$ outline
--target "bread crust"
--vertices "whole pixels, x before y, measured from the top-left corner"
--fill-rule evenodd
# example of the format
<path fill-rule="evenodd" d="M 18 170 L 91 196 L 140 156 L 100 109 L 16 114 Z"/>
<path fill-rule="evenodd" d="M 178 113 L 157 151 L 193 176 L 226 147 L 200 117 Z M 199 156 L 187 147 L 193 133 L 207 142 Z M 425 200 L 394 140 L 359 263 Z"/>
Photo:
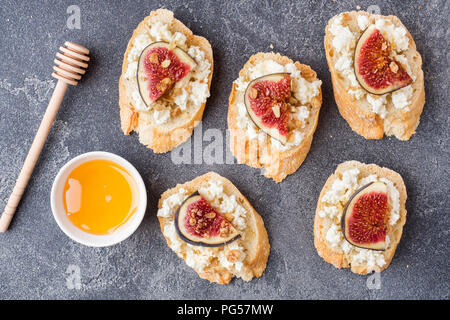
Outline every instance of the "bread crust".
<path fill-rule="evenodd" d="M 307 131 L 301 144 L 285 151 L 274 152 L 271 148 L 270 139 L 266 139 L 264 143 L 260 142 L 256 139 L 249 140 L 245 130 L 240 128 L 237 123 L 238 111 L 236 105 L 236 100 L 238 97 L 237 85 L 233 82 L 231 92 L 229 98 L 228 121 L 228 126 L 230 133 L 230 148 L 238 163 L 245 164 L 254 168 L 264 168 L 264 177 L 271 178 L 277 183 L 282 181 L 288 175 L 293 173 L 298 169 L 305 159 L 310 149 L 314 133 L 316 129 L 320 110 L 322 102 L 322 93 L 320 87 L 318 96 L 313 97 L 311 102 L 312 110 L 310 118 L 312 123 Z M 264 53 L 260 52 L 251 56 L 238 75 L 243 75 L 252 66 L 261 61 L 270 59 L 282 65 L 294 63 L 297 69 L 301 71 L 302 77 L 311 82 L 312 81 L 318 80 L 316 73 L 307 65 L 302 64 L 297 61 L 295 63 L 290 59 L 277 53 Z M 271 160 L 268 162 L 262 161 L 262 158 Z"/>
<path fill-rule="evenodd" d="M 133 131 L 138 130 L 139 136 L 139 140 L 145 145 L 156 153 L 164 153 L 169 151 L 189 139 L 192 134 L 194 127 L 198 125 L 202 119 L 203 113 L 207 102 L 202 104 L 198 110 L 194 113 L 183 123 L 176 127 L 167 127 L 159 126 L 153 123 L 148 123 L 140 122 L 139 111 L 132 106 L 130 97 L 128 96 L 124 82 L 125 73 L 128 67 L 128 55 L 132 48 L 132 43 L 137 36 L 145 32 L 146 26 L 158 22 L 168 23 L 174 32 L 180 32 L 186 36 L 186 43 L 200 47 L 205 53 L 205 58 L 209 61 L 211 66 L 210 73 L 208 77 L 208 89 L 210 89 L 213 71 L 213 54 L 211 46 L 207 39 L 203 37 L 194 35 L 182 22 L 174 18 L 173 12 L 165 9 L 159 9 L 150 13 L 135 29 L 129 42 L 123 59 L 122 72 L 119 82 L 119 99 L 121 127 L 125 135 L 129 135 Z"/>
<path fill-rule="evenodd" d="M 406 221 L 407 212 L 405 207 L 405 203 L 407 198 L 406 188 L 402 178 L 399 174 L 394 171 L 387 168 L 382 168 L 375 164 L 366 164 L 356 161 L 346 161 L 338 166 L 333 174 L 327 180 L 320 194 L 318 199 L 314 222 L 314 244 L 319 255 L 327 262 L 333 265 L 337 268 L 350 268 L 352 272 L 364 275 L 373 271 L 380 272 L 384 270 L 389 266 L 402 235 L 403 227 Z M 399 213 L 400 217 L 398 222 L 393 227 L 388 230 L 390 241 L 388 248 L 384 251 L 377 252 L 383 252 L 386 263 L 382 268 L 377 266 L 370 268 L 366 265 L 352 265 L 345 255 L 342 250 L 336 250 L 329 246 L 325 238 L 326 231 L 323 230 L 324 226 L 324 219 L 319 216 L 319 211 L 323 210 L 324 204 L 321 199 L 331 187 L 334 181 L 345 171 L 357 167 L 360 171 L 360 176 L 367 176 L 375 173 L 377 176 L 386 178 L 393 182 L 399 193 L 400 208 Z"/>
<path fill-rule="evenodd" d="M 405 30 L 410 42 L 408 51 L 414 56 L 415 65 L 413 67 L 416 71 L 417 77 L 413 84 L 414 91 L 409 110 L 400 110 L 390 119 L 388 124 L 377 114 L 370 111 L 362 109 L 357 101 L 348 93 L 345 85 L 334 66 L 334 62 L 332 41 L 333 37 L 329 29 L 331 25 L 331 18 L 325 30 L 324 47 L 333 87 L 334 97 L 340 113 L 350 126 L 352 130 L 367 139 L 382 139 L 385 133 L 388 136 L 394 135 L 400 140 L 408 140 L 416 131 L 425 102 L 425 97 L 424 78 L 422 68 L 422 59 L 420 55 L 417 51 L 415 42 L 408 30 L 402 23 L 398 17 L 392 15 L 388 16 L 375 15 L 362 11 L 342 12 L 348 20 L 356 20 L 357 15 L 366 15 L 372 21 L 378 18 L 385 18 L 391 21 L 397 26 L 402 26 Z"/>
<path fill-rule="evenodd" d="M 244 208 L 247 212 L 247 227 L 254 236 L 250 239 L 251 243 L 246 244 L 247 248 L 253 248 L 251 251 L 247 249 L 247 255 L 244 261 L 244 265 L 248 266 L 253 274 L 243 280 L 249 281 L 254 277 L 260 277 L 263 273 L 265 269 L 270 251 L 270 246 L 267 232 L 262 218 L 251 205 L 250 203 L 234 185 L 227 179 L 214 172 L 209 172 L 190 181 L 183 184 L 178 184 L 173 188 L 169 189 L 162 194 L 157 206 L 160 210 L 165 199 L 174 194 L 179 192 L 180 188 L 184 188 L 189 195 L 195 192 L 202 186 L 210 181 L 222 181 L 225 193 L 236 196 L 237 200 Z M 202 273 L 195 270 L 202 279 L 221 284 L 228 284 L 234 276 L 229 271 L 223 268 L 207 266 Z M 157 216 L 161 227 L 161 233 L 170 219 Z M 170 246 L 170 239 L 164 236 L 168 245 Z"/>

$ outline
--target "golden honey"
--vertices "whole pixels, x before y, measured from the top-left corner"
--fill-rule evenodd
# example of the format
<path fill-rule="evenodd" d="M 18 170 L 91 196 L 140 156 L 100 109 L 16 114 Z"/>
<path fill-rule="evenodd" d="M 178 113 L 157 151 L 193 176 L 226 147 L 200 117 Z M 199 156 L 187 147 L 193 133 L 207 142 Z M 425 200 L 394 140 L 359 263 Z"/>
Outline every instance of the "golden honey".
<path fill-rule="evenodd" d="M 99 235 L 111 234 L 121 226 L 127 222 L 137 209 L 138 198 L 136 182 L 126 169 L 116 163 L 106 160 L 92 160 L 83 163 L 74 169 L 69 175 L 65 183 L 63 195 L 63 201 L 66 214 L 70 221 L 77 227 L 89 233 Z"/>

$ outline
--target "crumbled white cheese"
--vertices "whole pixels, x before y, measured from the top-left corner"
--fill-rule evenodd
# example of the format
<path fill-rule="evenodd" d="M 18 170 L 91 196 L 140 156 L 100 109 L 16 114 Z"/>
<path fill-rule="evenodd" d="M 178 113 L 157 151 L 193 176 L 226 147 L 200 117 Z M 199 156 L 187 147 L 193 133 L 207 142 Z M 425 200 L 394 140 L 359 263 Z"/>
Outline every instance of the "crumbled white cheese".
<path fill-rule="evenodd" d="M 128 63 L 136 62 L 139 58 L 141 53 L 147 46 L 153 42 L 151 38 L 146 34 L 144 33 L 145 34 L 140 34 L 136 36 L 133 42 L 132 47 L 128 55 Z"/>
<path fill-rule="evenodd" d="M 278 149 L 282 151 L 285 151 L 291 149 L 292 147 L 300 145 L 302 141 L 303 141 L 305 136 L 303 132 L 296 130 L 292 132 L 294 132 L 294 138 L 292 141 L 288 142 L 283 145 L 282 143 L 275 139 L 271 137 L 271 143 Z"/>
<path fill-rule="evenodd" d="M 377 114 L 383 119 L 385 118 L 387 114 L 386 105 L 387 101 L 386 99 L 386 95 L 380 96 L 376 96 L 369 94 L 367 94 L 367 100 L 371 106 L 372 108 L 372 112 L 376 113 Z"/>
<path fill-rule="evenodd" d="M 137 74 L 138 62 L 136 61 L 134 61 L 130 63 L 124 75 L 126 79 L 131 79 L 136 78 Z"/>
<path fill-rule="evenodd" d="M 302 121 L 302 128 L 304 128 L 306 124 L 306 120 L 309 118 L 310 114 L 308 107 L 304 106 L 300 106 L 295 113 L 292 114 L 293 119 L 295 119 L 301 121 Z"/>
<path fill-rule="evenodd" d="M 337 247 L 340 243 L 343 237 L 339 226 L 334 224 L 328 229 L 325 239 L 330 243 L 332 247 Z"/>
<path fill-rule="evenodd" d="M 177 45 L 181 47 L 185 45 L 186 40 L 187 40 L 185 35 L 179 32 L 175 32 L 175 33 L 171 41 L 174 41 Z"/>
<path fill-rule="evenodd" d="M 138 90 L 137 86 L 136 84 L 136 89 L 132 92 L 131 96 L 131 100 L 133 105 L 135 109 L 140 110 L 146 110 L 147 108 L 147 107 L 143 101 Z"/>
<path fill-rule="evenodd" d="M 342 249 L 345 254 L 346 252 L 346 254 L 350 252 L 352 248 L 352 246 L 349 242 L 344 239 L 341 244 L 341 249 Z"/>
<path fill-rule="evenodd" d="M 375 23 L 376 28 L 381 32 L 384 38 L 388 40 L 392 44 L 394 44 L 394 49 L 398 52 L 400 52 L 408 49 L 409 45 L 409 40 L 406 29 L 400 26 L 398 27 L 391 22 L 387 20 L 383 19 L 378 19 Z"/>
<path fill-rule="evenodd" d="M 386 184 L 388 193 L 388 200 L 390 200 L 392 204 L 392 209 L 390 213 L 390 218 L 389 222 L 391 226 L 395 225 L 398 220 L 399 220 L 400 216 L 400 194 L 398 190 L 393 183 L 393 182 L 385 178 L 378 179 L 382 182 Z"/>
<path fill-rule="evenodd" d="M 150 28 L 150 34 L 151 38 L 155 41 L 162 41 L 171 42 L 173 38 L 173 36 L 170 30 L 169 29 L 169 25 L 160 21 L 159 21 L 149 26 Z"/>
<path fill-rule="evenodd" d="M 332 44 L 334 48 L 338 53 L 350 51 L 352 46 L 356 39 L 356 36 L 352 33 L 348 27 L 342 25 L 342 15 L 338 15 L 333 21 L 329 29 L 333 36 Z"/>
<path fill-rule="evenodd" d="M 341 201 L 346 201 L 357 188 L 357 182 L 359 171 L 357 168 L 353 168 L 346 171 L 342 174 L 342 178 L 335 179 L 330 189 L 326 192 L 322 198 L 322 202 L 333 204 L 337 204 Z"/>
<path fill-rule="evenodd" d="M 366 95 L 365 91 L 360 88 L 355 88 L 357 89 L 348 89 L 348 93 L 358 100 L 362 99 Z"/>
<path fill-rule="evenodd" d="M 296 79 L 301 77 L 301 73 L 300 70 L 298 70 L 294 63 L 289 63 L 284 66 L 284 72 L 286 72 L 290 74 L 291 78 Z"/>
<path fill-rule="evenodd" d="M 179 108 L 183 111 L 187 110 L 187 105 L 189 96 L 185 88 L 181 88 L 181 93 L 174 98 L 174 100 L 175 104 L 179 106 Z"/>
<path fill-rule="evenodd" d="M 198 192 L 207 200 L 213 204 L 219 205 L 220 200 L 223 196 L 223 185 L 221 181 L 211 181 L 207 184 L 206 184 L 199 188 Z"/>
<path fill-rule="evenodd" d="M 168 197 L 163 201 L 162 206 L 158 211 L 157 216 L 168 218 L 172 216 L 173 214 L 172 209 L 176 207 L 181 205 L 184 200 L 188 197 L 187 192 L 184 188 L 180 188 L 177 193 L 175 193 Z"/>
<path fill-rule="evenodd" d="M 170 242 L 170 248 L 177 253 L 181 251 L 181 248 L 183 244 L 180 239 L 179 239 L 175 229 L 174 222 L 175 221 L 169 221 L 164 228 L 163 233 L 169 240 Z"/>
<path fill-rule="evenodd" d="M 210 95 L 208 84 L 208 83 L 203 82 L 195 81 L 191 83 L 191 87 L 192 91 L 190 97 L 189 95 L 189 100 L 192 101 L 193 105 L 198 106 L 199 106 L 207 101 L 206 100 Z"/>
<path fill-rule="evenodd" d="M 278 63 L 273 60 L 269 59 L 260 62 L 254 66 L 249 68 L 249 75 L 252 80 L 261 77 L 265 75 L 276 73 L 283 73 L 284 71 L 284 67 Z"/>
<path fill-rule="evenodd" d="M 341 55 L 336 61 L 335 65 L 335 69 L 339 71 L 343 71 L 347 70 L 352 67 L 353 62 L 351 57 L 346 55 Z"/>
<path fill-rule="evenodd" d="M 170 110 L 166 109 L 162 110 L 155 110 L 153 114 L 153 117 L 156 123 L 156 124 L 161 125 L 165 123 L 167 123 L 170 118 Z"/>
<path fill-rule="evenodd" d="M 246 255 L 242 246 L 241 246 L 236 242 L 234 242 L 226 246 L 224 250 L 220 251 L 218 255 L 218 258 L 220 265 L 230 270 L 234 269 L 238 272 L 242 271 L 243 264 L 244 258 L 245 260 Z M 239 256 L 235 262 L 233 259 L 230 259 L 234 261 L 230 261 L 229 257 L 230 253 L 232 250 L 236 250 L 240 252 Z"/>
<path fill-rule="evenodd" d="M 238 77 L 234 82 L 236 85 L 237 86 L 236 89 L 238 91 L 244 92 L 246 89 L 248 85 L 248 82 L 245 81 L 243 77 Z"/>
<path fill-rule="evenodd" d="M 322 83 L 321 80 L 316 80 L 312 82 L 307 81 L 307 80 L 302 77 L 297 77 L 299 78 L 294 78 L 295 80 L 293 83 L 293 87 L 294 97 L 299 100 L 302 104 L 307 104 L 311 102 L 311 99 L 319 94 L 320 88 Z"/>
<path fill-rule="evenodd" d="M 402 54 L 400 54 L 395 56 L 395 60 L 401 64 L 405 69 L 409 76 L 415 81 L 417 77 L 413 74 L 411 67 L 408 60 L 406 56 Z"/>
<path fill-rule="evenodd" d="M 366 29 L 369 24 L 369 20 L 367 16 L 365 15 L 358 15 L 357 18 L 357 22 L 359 27 L 362 31 Z"/>
<path fill-rule="evenodd" d="M 370 175 L 361 179 L 360 181 L 360 185 L 361 187 L 373 182 L 376 182 L 378 179 L 377 175 L 373 174 L 371 175 Z"/>
<path fill-rule="evenodd" d="M 322 218 L 328 217 L 328 218 L 332 219 L 339 214 L 339 211 L 337 207 L 335 206 L 324 206 L 322 210 L 320 210 L 318 214 Z"/>
<path fill-rule="evenodd" d="M 410 99 L 412 98 L 413 93 L 413 89 L 411 85 L 409 85 L 392 93 L 392 100 L 393 104 L 396 109 L 404 109 L 408 111 L 409 109 L 404 107 L 408 107 L 411 103 Z"/>
<path fill-rule="evenodd" d="M 357 254 L 352 256 L 352 263 L 361 264 L 367 264 L 368 268 L 372 268 L 376 266 L 380 267 L 385 266 L 386 262 L 382 253 L 379 253 L 372 250 L 363 249 L 359 248 Z"/>
<path fill-rule="evenodd" d="M 186 247 L 186 264 L 192 268 L 199 271 L 203 271 L 211 262 L 211 261 L 215 256 L 214 252 L 208 248 L 203 247 L 199 246 L 194 246 L 187 244 Z"/>
<path fill-rule="evenodd" d="M 196 61 L 197 65 L 196 69 L 194 70 L 196 71 L 191 74 L 191 77 L 199 81 L 207 82 L 207 79 L 210 73 L 211 64 L 210 64 L 209 60 L 206 59 L 205 54 L 205 53 L 200 47 L 196 46 L 191 46 L 188 50 L 188 54 Z"/>
<path fill-rule="evenodd" d="M 241 120 L 240 123 L 243 124 L 244 128 L 246 127 L 247 129 L 247 131 L 246 131 L 248 139 L 250 139 L 250 140 L 258 138 L 259 133 L 259 129 L 254 125 L 252 124 L 248 124 L 245 122 Z M 246 118 L 241 118 L 244 119 Z"/>

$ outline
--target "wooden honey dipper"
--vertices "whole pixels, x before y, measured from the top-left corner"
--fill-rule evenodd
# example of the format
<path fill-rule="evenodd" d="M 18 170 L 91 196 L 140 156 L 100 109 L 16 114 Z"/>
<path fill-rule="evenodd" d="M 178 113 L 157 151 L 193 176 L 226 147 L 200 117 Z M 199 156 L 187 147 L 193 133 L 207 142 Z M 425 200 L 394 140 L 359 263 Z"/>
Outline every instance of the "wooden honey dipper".
<path fill-rule="evenodd" d="M 90 60 L 89 56 L 89 50 L 78 44 L 71 42 L 65 42 L 65 44 L 58 49 L 62 52 L 57 52 L 56 55 L 54 70 L 52 76 L 58 80 L 41 123 L 29 151 L 15 185 L 0 219 L 0 232 L 5 232 L 8 228 L 28 182 L 52 126 L 55 117 L 62 101 L 68 85 L 76 85 L 88 66 L 87 62 Z"/>

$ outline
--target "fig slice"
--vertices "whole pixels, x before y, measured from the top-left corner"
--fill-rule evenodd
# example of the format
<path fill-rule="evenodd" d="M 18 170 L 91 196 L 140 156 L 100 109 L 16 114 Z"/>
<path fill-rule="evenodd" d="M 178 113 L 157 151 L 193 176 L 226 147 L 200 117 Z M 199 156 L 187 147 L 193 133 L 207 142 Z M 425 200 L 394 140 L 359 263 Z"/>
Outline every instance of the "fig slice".
<path fill-rule="evenodd" d="M 355 192 L 350 199 L 344 209 L 341 222 L 344 236 L 348 242 L 357 247 L 375 250 L 385 250 L 386 244 L 387 222 L 388 208 L 387 203 L 388 199 L 387 192 L 387 188 L 385 184 L 381 182 L 373 182 L 364 186 Z"/>
<path fill-rule="evenodd" d="M 289 110 L 289 99 L 291 96 L 291 82 L 289 73 L 278 73 L 271 74 L 255 79 L 248 84 L 244 97 L 244 101 L 248 114 L 257 127 L 283 144 L 285 144 L 287 140 L 288 124 L 290 115 Z"/>
<path fill-rule="evenodd" d="M 369 93 L 377 95 L 381 95 L 395 91 L 410 84 L 413 80 L 402 65 L 392 57 L 393 55 L 391 46 L 378 29 L 374 25 L 370 25 L 363 33 L 359 39 L 355 49 L 354 64 L 355 76 L 361 86 Z"/>
<path fill-rule="evenodd" d="M 183 50 L 175 45 L 164 42 L 154 42 L 146 47 L 142 52 L 139 59 L 137 73 L 137 80 L 139 92 L 144 102 L 148 107 L 166 93 L 179 81 L 191 72 L 196 67 L 196 62 Z"/>
<path fill-rule="evenodd" d="M 192 245 L 208 247 L 219 247 L 230 243 L 241 237 L 239 233 L 228 220 L 227 220 L 210 205 L 211 204 L 196 191 L 182 203 L 175 216 L 175 228 L 178 235 L 183 241 Z"/>

